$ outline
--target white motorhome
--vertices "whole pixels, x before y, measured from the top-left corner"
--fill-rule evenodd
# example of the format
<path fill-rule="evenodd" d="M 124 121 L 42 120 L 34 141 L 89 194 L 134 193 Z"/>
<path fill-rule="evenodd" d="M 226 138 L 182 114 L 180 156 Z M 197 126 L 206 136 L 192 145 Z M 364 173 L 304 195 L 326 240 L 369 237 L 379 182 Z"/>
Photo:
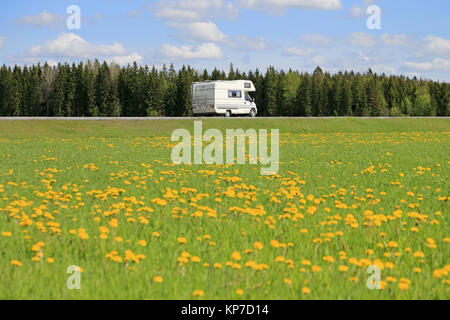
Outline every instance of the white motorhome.
<path fill-rule="evenodd" d="M 234 81 L 214 81 L 196 82 L 191 85 L 191 101 L 193 113 L 195 115 L 210 115 L 219 114 L 228 117 L 235 115 L 250 115 L 251 117 L 255 117 L 257 113 L 257 107 L 254 101 L 248 93 L 256 91 L 254 84 L 250 81 L 244 80 L 236 80 Z"/>

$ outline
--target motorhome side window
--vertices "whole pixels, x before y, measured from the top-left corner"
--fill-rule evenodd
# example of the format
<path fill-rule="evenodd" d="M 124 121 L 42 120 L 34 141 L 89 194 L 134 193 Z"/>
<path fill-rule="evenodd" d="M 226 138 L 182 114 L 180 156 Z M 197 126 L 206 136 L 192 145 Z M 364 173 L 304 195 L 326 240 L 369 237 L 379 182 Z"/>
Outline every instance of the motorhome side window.
<path fill-rule="evenodd" d="M 251 88 L 251 83 L 248 83 L 248 82 L 244 84 L 244 88 L 249 89 Z"/>
<path fill-rule="evenodd" d="M 241 91 L 233 90 L 229 90 L 228 93 L 228 97 L 231 98 L 241 98 L 242 96 L 242 95 Z"/>

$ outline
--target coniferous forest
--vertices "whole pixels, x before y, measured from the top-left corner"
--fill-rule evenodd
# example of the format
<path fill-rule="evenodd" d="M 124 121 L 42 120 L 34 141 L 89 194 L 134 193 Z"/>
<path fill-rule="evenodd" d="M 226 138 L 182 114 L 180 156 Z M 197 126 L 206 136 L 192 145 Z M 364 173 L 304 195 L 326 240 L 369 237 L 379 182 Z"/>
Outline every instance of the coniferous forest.
<path fill-rule="evenodd" d="M 369 69 L 365 74 L 350 72 L 332 74 L 325 72 L 318 66 L 312 74 L 296 71 L 279 71 L 270 66 L 264 73 L 257 69 L 247 73 L 239 71 L 231 65 L 228 73 L 215 69 L 210 73 L 206 70 L 200 72 L 187 65 L 176 71 L 173 65 L 159 69 L 135 64 L 124 67 L 112 64 L 87 61 L 87 63 L 71 64 L 61 64 L 53 67 L 48 65 L 20 66 L 8 67 L 3 65 L 0 70 L 0 116 L 110 117 L 191 116 L 190 89 L 192 81 L 247 79 L 253 81 L 257 90 L 254 94 L 258 108 L 258 116 L 374 116 L 448 116 L 450 112 L 449 103 L 450 84 L 428 80 L 411 79 L 403 76 L 390 76 L 375 74 Z"/>

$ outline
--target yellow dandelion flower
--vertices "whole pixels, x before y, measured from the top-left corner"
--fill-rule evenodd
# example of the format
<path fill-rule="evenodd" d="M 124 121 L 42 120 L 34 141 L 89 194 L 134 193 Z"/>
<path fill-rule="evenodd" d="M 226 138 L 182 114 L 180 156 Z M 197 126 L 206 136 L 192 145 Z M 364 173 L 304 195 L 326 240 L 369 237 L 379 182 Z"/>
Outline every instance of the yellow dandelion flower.
<path fill-rule="evenodd" d="M 395 277 L 389 276 L 387 278 L 386 276 L 386 281 L 391 282 L 396 282 L 397 281 Z"/>
<path fill-rule="evenodd" d="M 144 240 L 139 240 L 138 243 L 139 246 L 145 247 L 147 244 L 148 243 Z"/>
<path fill-rule="evenodd" d="M 118 220 L 115 218 L 114 218 L 110 220 L 108 224 L 109 224 L 109 226 L 113 228 L 117 228 L 118 226 Z"/>
<path fill-rule="evenodd" d="M 386 268 L 389 269 L 393 269 L 394 268 L 394 264 L 391 262 L 386 262 L 385 265 Z"/>
<path fill-rule="evenodd" d="M 402 290 L 407 290 L 409 288 L 409 284 L 404 282 L 400 282 L 398 285 L 398 287 Z"/>
<path fill-rule="evenodd" d="M 18 267 L 22 266 L 22 263 L 20 261 L 16 260 L 13 260 L 9 263 L 12 265 L 14 265 Z"/>
<path fill-rule="evenodd" d="M 241 254 L 238 252 L 236 251 L 232 253 L 231 257 L 232 259 L 237 261 L 241 260 Z"/>
<path fill-rule="evenodd" d="M 255 242 L 253 245 L 254 249 L 258 250 L 262 250 L 264 246 L 263 245 L 261 242 Z"/>
<path fill-rule="evenodd" d="M 321 267 L 319 266 L 315 265 L 311 267 L 311 271 L 315 273 L 319 272 L 321 271 Z"/>
<path fill-rule="evenodd" d="M 195 290 L 192 295 L 195 296 L 200 297 L 204 296 L 204 291 L 202 290 Z"/>
<path fill-rule="evenodd" d="M 392 248 L 396 248 L 398 247 L 398 243 L 394 241 L 390 241 L 389 243 L 388 241 L 387 247 Z"/>
<path fill-rule="evenodd" d="M 344 272 L 348 271 L 348 267 L 344 265 L 340 265 L 342 266 L 339 266 L 339 270 L 340 272 Z"/>
<path fill-rule="evenodd" d="M 270 242 L 270 246 L 274 248 L 278 248 L 279 246 L 279 241 L 277 240 L 271 240 Z"/>
<path fill-rule="evenodd" d="M 310 266 L 311 264 L 312 263 L 308 260 L 304 260 L 300 263 L 305 266 Z"/>

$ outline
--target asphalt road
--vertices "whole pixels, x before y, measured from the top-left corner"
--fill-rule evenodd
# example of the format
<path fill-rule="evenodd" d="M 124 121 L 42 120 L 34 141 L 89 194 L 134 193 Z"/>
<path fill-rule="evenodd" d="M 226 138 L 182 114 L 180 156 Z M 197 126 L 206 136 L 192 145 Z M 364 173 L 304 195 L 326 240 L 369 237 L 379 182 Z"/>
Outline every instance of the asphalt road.
<path fill-rule="evenodd" d="M 134 121 L 143 121 L 166 120 L 185 120 L 208 119 L 227 119 L 224 117 L 217 116 L 215 117 L 0 117 L 0 121 L 46 121 L 50 120 L 55 121 L 109 121 L 113 120 Z M 248 117 L 232 117 L 228 119 L 299 119 L 309 119 L 313 120 L 322 119 L 336 119 L 339 117 L 260 117 L 252 118 Z M 437 119 L 450 118 L 450 117 L 359 117 L 356 119 Z"/>

